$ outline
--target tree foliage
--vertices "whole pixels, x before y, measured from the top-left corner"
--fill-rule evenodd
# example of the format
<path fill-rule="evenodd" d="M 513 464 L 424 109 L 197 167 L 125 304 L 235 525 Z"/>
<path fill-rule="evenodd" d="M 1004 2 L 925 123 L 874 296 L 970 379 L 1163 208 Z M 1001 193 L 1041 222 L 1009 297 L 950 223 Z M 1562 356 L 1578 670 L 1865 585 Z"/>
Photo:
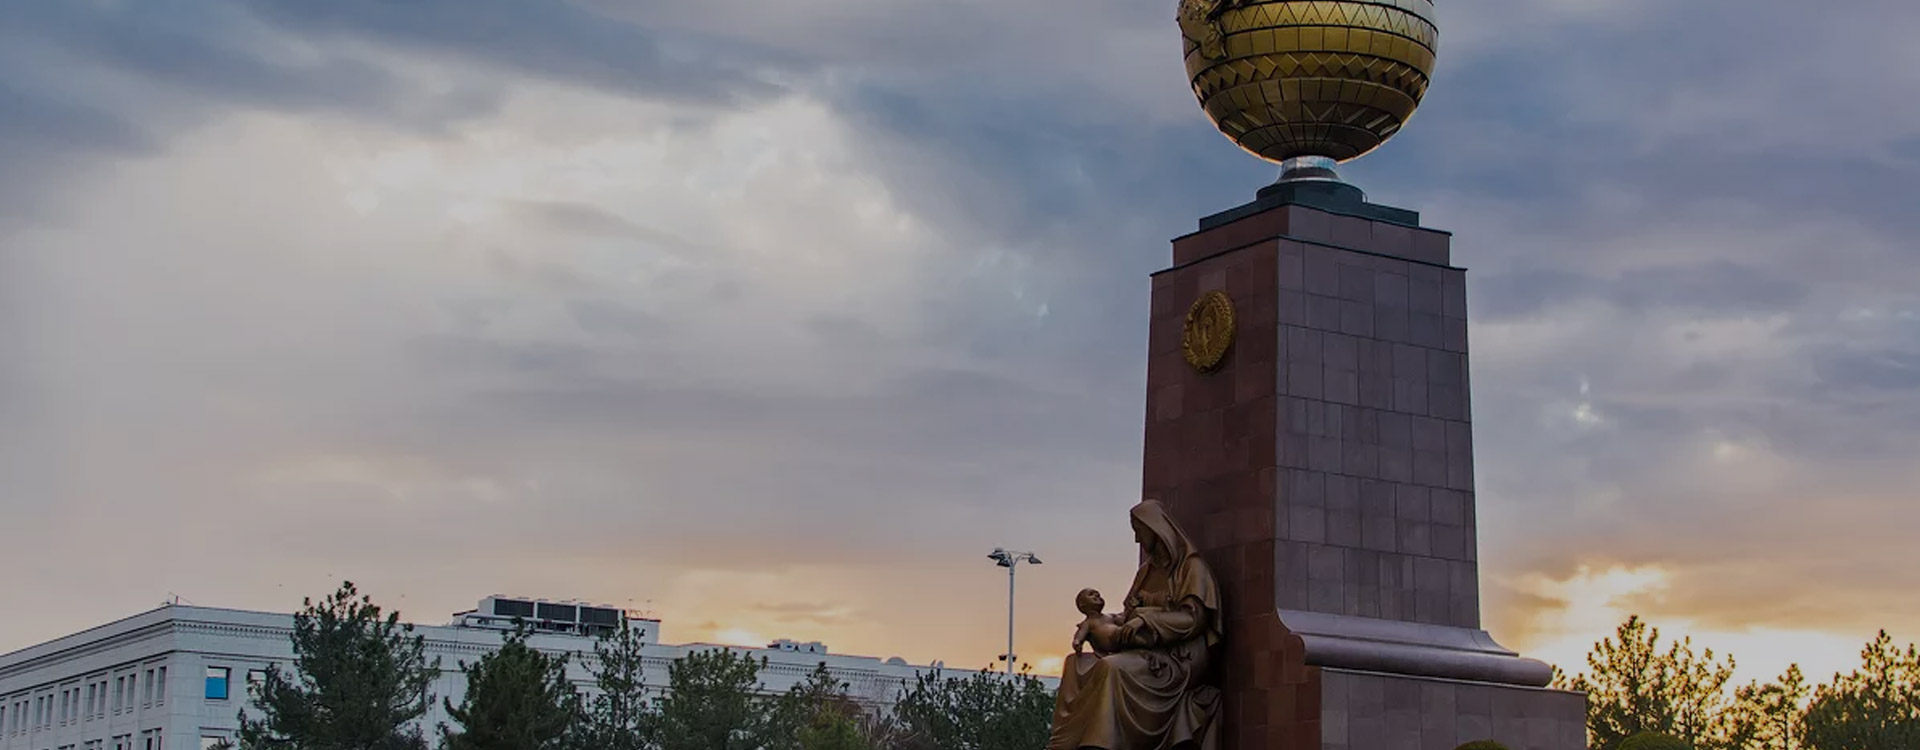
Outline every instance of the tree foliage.
<path fill-rule="evenodd" d="M 1555 668 L 1554 687 L 1588 692 L 1590 745 L 1597 750 L 1645 750 L 1640 743 L 1659 742 L 1639 735 L 1671 735 L 1684 746 L 1706 750 L 1892 750 L 1896 748 L 1920 748 L 1920 650 L 1911 644 L 1900 650 L 1884 630 L 1861 651 L 1861 667 L 1824 685 L 1811 685 L 1797 664 L 1767 684 L 1752 683 L 1727 692 L 1733 661 L 1718 662 L 1710 650 L 1697 657 L 1686 640 L 1661 650 L 1658 630 L 1631 616 L 1612 637 L 1597 644 L 1588 657 L 1590 673 L 1569 677 Z"/>
<path fill-rule="evenodd" d="M 1569 679 L 1561 676 L 1560 687 L 1588 693 L 1588 727 L 1592 746 L 1613 749 L 1632 736 L 1650 732 L 1674 735 L 1701 750 L 1741 750 L 1745 745 L 1742 728 L 1729 711 L 1732 701 L 1724 689 L 1733 675 L 1734 660 L 1718 661 L 1710 649 L 1696 656 L 1689 638 L 1674 643 L 1662 651 L 1659 631 L 1633 616 L 1619 627 L 1614 637 L 1599 642 L 1588 657 L 1589 671 Z"/>
<path fill-rule="evenodd" d="M 724 649 L 693 651 L 669 666 L 668 692 L 655 702 L 655 715 L 652 719 L 657 750 L 757 750 L 765 740 L 769 722 L 760 693 L 759 672 L 766 661 Z"/>
<path fill-rule="evenodd" d="M 1862 651 L 1862 666 L 1848 675 L 1837 675 L 1833 683 L 1818 687 L 1804 716 L 1804 747 L 1808 750 L 1882 750 L 1888 748 L 1920 748 L 1920 653 L 1911 644 L 1904 650 L 1897 649 L 1884 629 Z"/>
<path fill-rule="evenodd" d="M 767 732 L 767 750 L 876 750 L 885 730 L 862 707 L 847 695 L 847 685 L 832 674 L 823 663 L 817 666 L 802 683 L 796 685 L 772 704 Z"/>
<path fill-rule="evenodd" d="M 385 613 L 347 581 L 333 594 L 318 604 L 307 598 L 295 616 L 291 640 L 295 656 L 291 672 L 283 671 L 277 663 L 268 667 L 262 681 L 249 687 L 251 702 L 260 717 L 240 715 L 239 746 L 245 749 L 288 748 L 300 750 L 416 750 L 425 747 L 425 740 L 414 721 L 424 714 L 431 698 L 427 691 L 438 664 L 426 661 L 424 638 L 413 633 L 413 626 L 399 623 L 399 612 Z"/>
<path fill-rule="evenodd" d="M 889 707 L 862 704 L 824 663 L 783 695 L 766 695 L 759 677 L 768 660 L 723 648 L 688 652 L 668 665 L 665 690 L 657 695 L 647 686 L 643 634 L 625 625 L 597 641 L 588 669 L 595 679 L 591 697 L 582 696 L 566 675 L 571 656 L 535 649 L 524 627 L 505 637 L 500 648 L 460 667 L 468 686 L 459 704 L 440 700 L 450 720 L 439 732 L 443 750 L 1035 750 L 1048 740 L 1054 697 L 1044 683 L 1028 674 L 1011 676 L 985 671 L 960 678 L 936 672 L 919 675 Z M 426 661 L 426 640 L 348 583 L 318 604 L 308 599 L 294 616 L 292 669 L 274 665 L 251 690 L 251 711 L 242 711 L 238 746 L 247 750 L 426 750 L 420 724 L 434 698 L 427 692 L 440 664 Z"/>
<path fill-rule="evenodd" d="M 1740 725 L 1739 734 L 1746 739 L 1746 750 L 1801 750 L 1803 733 L 1803 710 L 1812 691 L 1798 665 L 1790 665 L 1786 673 L 1775 681 L 1763 685 L 1756 683 L 1741 687 L 1735 692 L 1734 721 Z"/>
<path fill-rule="evenodd" d="M 1045 746 L 1049 737 L 1055 698 L 1042 682 L 1028 674 L 1012 676 L 983 670 L 966 678 L 950 677 L 937 672 L 920 675 L 895 706 L 893 720 L 899 724 L 902 750 L 1030 750 Z"/>
<path fill-rule="evenodd" d="M 560 750 L 580 723 L 581 698 L 566 674 L 568 659 L 565 655 L 550 655 L 528 646 L 528 631 L 522 626 L 506 636 L 502 646 L 470 664 L 462 664 L 468 686 L 459 706 L 442 699 L 449 717 L 460 727 L 459 731 L 442 725 L 443 750 Z"/>
<path fill-rule="evenodd" d="M 623 620 L 619 629 L 604 636 L 595 644 L 595 656 L 589 669 L 595 679 L 596 687 L 578 732 L 578 747 L 600 750 L 649 750 L 653 725 L 651 707 L 644 679 L 644 641 L 641 634 Z"/>
<path fill-rule="evenodd" d="M 1693 746 L 1684 740 L 1672 735 L 1658 732 L 1644 732 L 1628 738 L 1619 744 L 1618 750 L 1694 750 Z"/>

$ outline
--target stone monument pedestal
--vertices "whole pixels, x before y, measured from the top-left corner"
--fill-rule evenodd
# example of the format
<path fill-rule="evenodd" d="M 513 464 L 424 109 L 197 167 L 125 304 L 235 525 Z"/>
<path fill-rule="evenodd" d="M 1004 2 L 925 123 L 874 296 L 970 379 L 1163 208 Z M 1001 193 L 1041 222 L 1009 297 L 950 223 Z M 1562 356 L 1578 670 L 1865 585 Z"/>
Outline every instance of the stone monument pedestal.
<path fill-rule="evenodd" d="M 1585 750 L 1585 695 L 1545 689 L 1551 668 L 1502 648 L 1480 629 L 1464 272 L 1450 264 L 1450 234 L 1421 227 L 1414 212 L 1367 203 L 1356 187 L 1313 180 L 1269 186 L 1256 202 L 1202 220 L 1199 232 L 1173 240 L 1173 266 L 1153 276 L 1143 496 L 1160 499 L 1190 535 L 1222 583 L 1227 633 L 1218 667 L 1224 697 L 1222 750 L 1450 750 L 1467 741 L 1493 739 L 1515 750 Z M 1205 372 L 1189 362 L 1184 346 L 1190 310 L 1202 294 L 1223 291 L 1232 302 L 1233 338 L 1225 357 Z"/>

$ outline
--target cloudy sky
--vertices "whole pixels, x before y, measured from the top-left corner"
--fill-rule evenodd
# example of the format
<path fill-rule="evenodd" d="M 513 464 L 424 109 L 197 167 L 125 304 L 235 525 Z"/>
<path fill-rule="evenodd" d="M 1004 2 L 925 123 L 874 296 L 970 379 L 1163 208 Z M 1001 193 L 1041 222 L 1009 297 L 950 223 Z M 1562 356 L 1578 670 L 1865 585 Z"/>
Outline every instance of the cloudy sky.
<path fill-rule="evenodd" d="M 999 545 L 1039 550 L 1047 565 L 1022 572 L 1020 654 L 1036 662 L 1063 650 L 1079 586 L 1124 590 L 1133 562 L 1124 513 L 1138 493 L 1147 280 L 1198 216 L 1244 202 L 1273 172 L 1214 133 L 1185 89 L 1169 0 L 426 1 L 0 0 L 0 564 L 1 652 L 144 610 L 174 596 L 202 605 L 286 610 L 348 578 L 413 619 L 434 622 L 492 592 L 585 599 L 654 611 L 671 640 L 825 639 L 836 651 L 985 666 L 1002 648 L 1005 578 L 984 556 Z M 1910 40 L 1920 7 L 1905 1 L 1442 0 L 1442 64 L 1426 106 L 1401 138 L 1344 171 L 1377 201 L 1421 210 L 1428 225 L 1450 230 L 1470 280 L 1486 624 L 1500 641 L 1568 666 L 1630 611 L 1737 655 L 1755 678 L 1799 660 L 1821 675 L 1846 666 L 1877 627 L 1920 639 L 1920 441 L 1920 211 L 1920 50 Z"/>

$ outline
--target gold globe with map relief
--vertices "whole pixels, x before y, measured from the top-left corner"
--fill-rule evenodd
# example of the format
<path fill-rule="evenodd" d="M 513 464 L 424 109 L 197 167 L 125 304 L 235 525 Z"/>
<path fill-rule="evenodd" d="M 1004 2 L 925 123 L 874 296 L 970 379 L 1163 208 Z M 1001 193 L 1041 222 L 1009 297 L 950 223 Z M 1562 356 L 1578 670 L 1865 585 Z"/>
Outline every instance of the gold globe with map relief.
<path fill-rule="evenodd" d="M 1194 93 L 1208 116 L 1229 139 L 1248 151 L 1274 163 L 1312 156 L 1344 162 L 1372 151 L 1402 128 L 1424 97 L 1434 65 L 1437 37 L 1432 0 L 1181 0 L 1177 17 L 1184 40 L 1185 62 Z"/>

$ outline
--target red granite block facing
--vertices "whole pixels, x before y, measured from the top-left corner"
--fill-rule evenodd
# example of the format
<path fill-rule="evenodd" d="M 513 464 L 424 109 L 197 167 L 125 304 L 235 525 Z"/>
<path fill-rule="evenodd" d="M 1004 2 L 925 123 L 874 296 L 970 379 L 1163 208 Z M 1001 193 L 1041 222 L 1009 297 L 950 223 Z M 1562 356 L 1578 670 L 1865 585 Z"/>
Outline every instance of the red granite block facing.
<path fill-rule="evenodd" d="M 1262 332 L 1270 332 L 1276 324 L 1278 304 L 1277 299 L 1278 291 L 1274 289 L 1272 279 L 1268 277 L 1263 280 L 1264 288 L 1258 293 L 1237 294 L 1232 296 L 1236 306 L 1236 319 L 1240 322 L 1242 334 L 1251 335 Z"/>
<path fill-rule="evenodd" d="M 1263 750 L 1272 746 L 1267 744 L 1267 727 L 1263 725 L 1258 726 L 1245 724 L 1229 727 L 1229 732 L 1225 737 L 1231 741 L 1225 750 Z"/>
<path fill-rule="evenodd" d="M 1442 348 L 1448 351 L 1463 353 L 1467 351 L 1468 343 L 1468 332 L 1467 321 L 1463 318 L 1445 318 L 1442 322 Z"/>
<path fill-rule="evenodd" d="M 1447 269 L 1442 276 L 1443 307 L 1441 312 L 1447 317 L 1464 319 L 1467 315 L 1466 306 L 1467 300 L 1465 288 L 1464 270 L 1458 269 Z"/>
<path fill-rule="evenodd" d="M 1194 535 L 1194 543 L 1204 552 L 1216 551 L 1226 545 L 1221 542 L 1230 531 L 1230 520 L 1227 513 L 1209 509 L 1203 512 L 1202 521 Z M 1223 577 L 1228 576 L 1228 570 L 1223 569 L 1215 571 Z"/>
<path fill-rule="evenodd" d="M 1290 291 L 1299 291 L 1305 289 L 1305 245 L 1299 242 L 1281 241 L 1276 258 L 1277 282 L 1280 289 Z"/>
<path fill-rule="evenodd" d="M 1441 350 L 1445 345 L 1445 337 L 1442 331 L 1443 316 L 1435 314 L 1413 312 L 1409 314 L 1406 341 L 1419 346 Z"/>
<path fill-rule="evenodd" d="M 1408 289 L 1408 305 L 1410 312 L 1433 315 L 1440 315 L 1444 309 L 1443 298 L 1443 285 L 1439 279 L 1410 279 Z"/>
<path fill-rule="evenodd" d="M 1279 357 L 1279 334 L 1276 319 L 1278 315 L 1278 297 L 1269 295 L 1257 299 L 1259 303 L 1253 307 L 1249 314 L 1263 316 L 1254 320 L 1263 322 L 1250 322 L 1241 332 L 1234 345 L 1235 352 L 1239 360 L 1244 362 L 1273 364 Z M 1266 387 L 1273 387 L 1270 381 Z"/>
<path fill-rule="evenodd" d="M 1289 212 L 1284 210 L 1270 210 L 1243 218 L 1225 225 L 1176 239 L 1173 243 L 1173 261 L 1176 266 L 1195 262 L 1289 233 Z"/>
<path fill-rule="evenodd" d="M 1162 273 L 1171 280 L 1159 293 L 1166 295 L 1172 306 L 1167 313 L 1184 315 L 1187 308 L 1199 293 L 1199 276 L 1194 268 L 1180 268 Z"/>
<path fill-rule="evenodd" d="M 1363 251 L 1371 250 L 1373 243 L 1373 221 L 1356 217 L 1335 215 L 1330 217 L 1332 244 Z"/>
<path fill-rule="evenodd" d="M 1316 717 L 1309 721 L 1303 721 L 1296 724 L 1293 729 L 1290 747 L 1303 750 L 1321 747 L 1322 736 L 1320 719 Z"/>
<path fill-rule="evenodd" d="M 1234 700 L 1238 700 L 1249 690 L 1253 688 L 1254 671 L 1250 668 L 1231 659 L 1226 659 L 1220 669 L 1216 670 L 1218 674 L 1217 681 L 1223 691 Z"/>
<path fill-rule="evenodd" d="M 1168 351 L 1149 355 L 1148 366 L 1148 375 L 1149 383 L 1158 384 L 1173 384 L 1180 381 L 1181 369 L 1188 367 L 1180 350 L 1176 348 Z"/>
<path fill-rule="evenodd" d="M 1289 645 L 1285 652 L 1288 658 L 1283 662 L 1282 682 L 1289 684 L 1303 684 L 1307 682 L 1307 667 L 1304 661 L 1304 646 L 1296 647 Z"/>
<path fill-rule="evenodd" d="M 1422 229 L 1413 231 L 1408 258 L 1422 262 L 1442 266 L 1450 265 L 1450 245 L 1451 235 L 1444 232 Z"/>
<path fill-rule="evenodd" d="M 1373 270 L 1362 264 L 1348 264 L 1342 263 L 1338 269 L 1339 286 L 1333 295 L 1344 301 L 1362 303 L 1370 306 L 1374 303 L 1373 290 Z"/>
<path fill-rule="evenodd" d="M 1257 481 L 1259 473 L 1274 466 L 1280 435 L 1276 417 L 1278 398 L 1268 395 L 1252 403 L 1255 412 L 1250 422 L 1250 432 L 1245 436 L 1250 446 L 1251 456 L 1249 463 L 1244 467 Z M 1272 493 L 1259 493 L 1256 482 L 1250 492 L 1263 497 L 1270 497 Z"/>
<path fill-rule="evenodd" d="M 1232 532 L 1233 545 L 1237 546 L 1246 545 L 1265 540 L 1270 542 L 1269 531 L 1273 523 L 1273 510 L 1268 503 L 1265 507 L 1243 507 L 1234 511 L 1234 528 Z M 1249 567 L 1256 570 L 1262 568 L 1268 569 L 1270 577 L 1271 560 L 1262 565 Z"/>
<path fill-rule="evenodd" d="M 1339 256 L 1344 254 L 1339 250 L 1321 245 L 1305 245 L 1303 253 L 1302 291 L 1313 297 L 1337 298 L 1339 286 Z"/>
<path fill-rule="evenodd" d="M 1183 415 L 1183 404 L 1176 389 L 1178 385 L 1166 385 L 1162 386 L 1149 386 L 1146 402 L 1146 425 L 1149 430 L 1157 424 L 1162 424 L 1178 418 Z"/>
<path fill-rule="evenodd" d="M 1316 719 L 1321 716 L 1322 708 L 1322 674 L 1318 668 L 1314 668 L 1309 678 L 1305 684 L 1295 689 L 1294 711 L 1296 715 L 1305 718 L 1311 717 Z"/>
<path fill-rule="evenodd" d="M 1370 311 L 1371 319 L 1371 330 L 1367 333 L 1371 338 L 1384 342 L 1402 342 L 1411 340 L 1410 321 L 1409 314 L 1404 307 L 1375 307 Z"/>
<path fill-rule="evenodd" d="M 1245 661 L 1235 662 L 1237 666 L 1248 672 L 1250 686 L 1249 690 L 1260 691 L 1263 699 L 1270 696 L 1272 690 L 1281 686 L 1282 665 L 1278 654 L 1271 652 L 1254 650 L 1245 653 Z M 1263 719 L 1266 714 L 1263 708 Z"/>
<path fill-rule="evenodd" d="M 1287 228 L 1288 235 L 1304 240 L 1324 242 L 1333 240 L 1333 214 L 1304 206 L 1290 206 L 1285 209 L 1289 217 Z"/>
<path fill-rule="evenodd" d="M 1371 249 L 1375 252 L 1398 257 L 1407 257 L 1412 253 L 1416 229 L 1386 222 L 1375 222 L 1372 227 L 1372 242 Z"/>
<path fill-rule="evenodd" d="M 1269 724 L 1269 717 L 1273 709 L 1270 691 L 1260 688 L 1260 683 L 1256 674 L 1256 687 L 1244 692 L 1236 715 L 1239 722 L 1244 725 L 1254 727 L 1263 727 Z"/>
<path fill-rule="evenodd" d="M 1155 287 L 1151 295 L 1149 311 L 1150 319 L 1156 327 L 1160 321 L 1184 312 L 1182 300 L 1187 298 L 1179 296 L 1177 281 L 1185 275 L 1180 269 L 1161 273 L 1154 277 Z"/>
<path fill-rule="evenodd" d="M 1269 723 L 1296 724 L 1303 720 L 1317 717 L 1301 716 L 1296 710 L 1298 702 L 1297 694 L 1303 690 L 1303 686 L 1282 684 L 1271 688 L 1267 691 L 1269 703 Z"/>
<path fill-rule="evenodd" d="M 1231 262 L 1226 289 L 1227 293 L 1236 299 L 1251 299 L 1259 296 L 1270 295 L 1277 289 L 1278 277 L 1277 243 L 1268 243 L 1234 252 L 1226 258 Z"/>
<path fill-rule="evenodd" d="M 1250 611 L 1257 612 L 1273 612 L 1276 608 L 1276 575 L 1274 557 L 1275 542 L 1271 539 L 1261 539 L 1242 545 L 1243 585 L 1238 594 L 1245 600 Z"/>
<path fill-rule="evenodd" d="M 1229 265 L 1223 261 L 1216 259 L 1210 259 L 1206 262 L 1197 264 L 1195 270 L 1199 273 L 1198 286 L 1198 292 L 1203 293 L 1214 291 L 1225 291 L 1227 282 Z"/>
<path fill-rule="evenodd" d="M 1251 398 L 1238 398 L 1239 383 L 1236 381 L 1236 396 L 1221 410 L 1222 418 L 1222 430 L 1221 437 L 1225 440 L 1236 440 L 1248 437 L 1258 415 L 1255 411 L 1257 395 Z M 1255 368 L 1250 367 L 1240 368 L 1243 371 Z"/>

